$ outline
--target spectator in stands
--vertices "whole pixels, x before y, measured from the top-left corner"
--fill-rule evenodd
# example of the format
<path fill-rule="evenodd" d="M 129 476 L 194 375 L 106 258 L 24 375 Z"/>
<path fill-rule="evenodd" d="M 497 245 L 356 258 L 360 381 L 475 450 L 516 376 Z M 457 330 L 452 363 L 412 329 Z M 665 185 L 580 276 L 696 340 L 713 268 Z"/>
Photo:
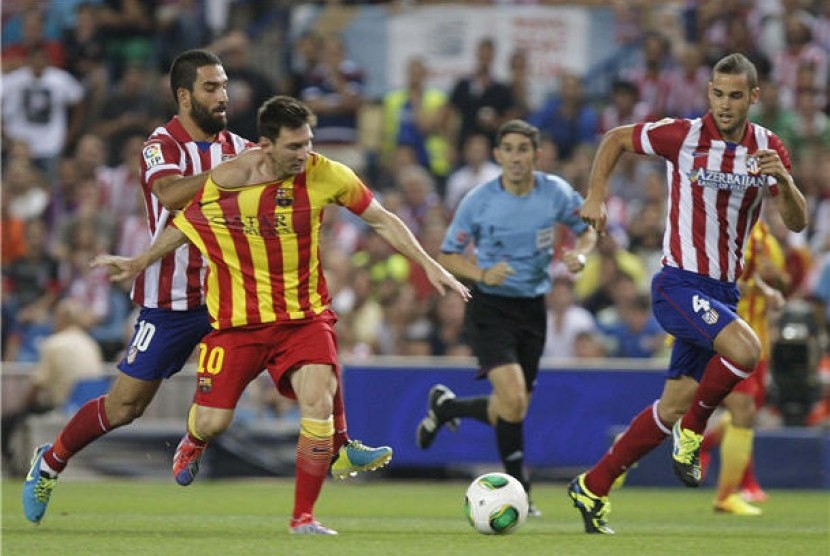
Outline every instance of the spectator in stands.
<path fill-rule="evenodd" d="M 75 25 L 64 30 L 62 40 L 66 53 L 66 68 L 74 77 L 88 86 L 90 79 L 103 84 L 107 85 L 107 75 L 98 75 L 105 67 L 105 46 L 99 24 L 95 5 L 85 2 L 77 5 Z"/>
<path fill-rule="evenodd" d="M 435 356 L 472 356 L 472 351 L 464 324 L 465 304 L 459 296 L 449 296 L 439 300 L 435 298 L 430 312 L 428 316 L 431 325 L 426 340 L 428 347 L 428 355 Z"/>
<path fill-rule="evenodd" d="M 3 6 L 2 31 L 1 35 L 3 48 L 22 41 L 25 33 L 25 24 L 27 17 L 33 14 L 38 16 L 42 21 L 43 36 L 48 40 L 56 40 L 60 38 L 61 22 L 59 17 L 55 17 L 56 7 L 54 2 L 45 2 L 41 0 L 23 0 L 25 1 L 5 2 Z M 58 4 L 67 4 L 71 1 L 78 0 L 66 0 Z"/>
<path fill-rule="evenodd" d="M 526 50 L 519 48 L 510 53 L 509 64 L 509 70 L 510 74 L 509 83 L 515 106 L 512 112 L 513 116 L 517 118 L 525 118 L 532 112 L 532 105 L 529 80 L 528 54 Z"/>
<path fill-rule="evenodd" d="M 117 164 L 111 167 L 102 167 L 97 171 L 96 180 L 98 185 L 100 209 L 108 213 L 115 221 L 119 227 L 132 216 L 143 211 L 143 198 L 138 194 L 141 190 L 140 185 L 140 166 L 134 162 L 140 159 L 144 138 L 144 134 L 135 134 L 126 137 L 123 141 L 117 144 L 118 155 Z M 133 236 L 128 238 L 129 242 L 142 243 Z M 120 239 L 120 233 L 115 239 Z"/>
<path fill-rule="evenodd" d="M 611 86 L 610 102 L 604 106 L 600 114 L 599 132 L 603 133 L 617 126 L 646 120 L 653 118 L 648 104 L 639 100 L 639 92 L 637 87 L 634 83 L 620 79 L 616 79 Z"/>
<path fill-rule="evenodd" d="M 9 205 L 9 214 L 24 221 L 34 218 L 40 218 L 43 214 L 49 201 L 44 174 L 32 163 L 31 159 L 25 156 L 17 156 L 8 160 L 3 177 L 3 203 Z"/>
<path fill-rule="evenodd" d="M 653 114 L 658 118 L 665 114 L 665 106 L 668 87 L 668 73 L 672 61 L 669 42 L 664 36 L 656 32 L 652 31 L 646 34 L 642 42 L 642 57 L 634 67 L 624 70 L 621 77 L 626 80 L 632 82 L 637 86 L 639 93 L 639 99 L 647 104 L 649 108 L 649 113 Z"/>
<path fill-rule="evenodd" d="M 323 55 L 320 63 L 315 66 L 304 81 L 300 96 L 318 116 L 318 123 L 315 129 L 315 149 L 326 155 L 355 169 L 358 174 L 365 168 L 365 158 L 358 141 L 358 116 L 364 101 L 364 71 L 357 63 L 348 58 L 345 44 L 342 38 L 335 36 L 328 36 L 323 39 Z"/>
<path fill-rule="evenodd" d="M 54 316 L 54 332 L 43 340 L 39 348 L 39 357 L 28 389 L 24 395 L 18 409 L 2 416 L 2 453 L 4 458 L 11 457 L 10 442 L 15 430 L 27 417 L 48 412 L 61 406 L 68 398 L 76 382 L 82 379 L 102 376 L 104 372 L 103 359 L 99 346 L 84 329 L 82 324 L 84 307 L 77 302 L 69 299 L 65 299 L 56 304 Z"/>
<path fill-rule="evenodd" d="M 551 289 L 546 298 L 547 312 L 547 329 L 543 353 L 543 357 L 553 357 L 559 359 L 567 359 L 574 356 L 576 339 L 580 333 L 588 333 L 592 334 L 596 332 L 596 322 L 590 312 L 576 303 L 574 292 L 573 279 L 568 276 L 560 276 L 553 280 Z"/>
<path fill-rule="evenodd" d="M 632 304 L 641 291 L 630 275 L 620 271 L 611 262 L 608 274 L 609 278 L 604 280 L 601 288 L 596 293 L 585 300 L 583 305 L 594 314 L 600 328 L 605 329 L 619 325 L 622 321 L 621 308 Z M 607 344 L 607 348 L 613 347 Z"/>
<path fill-rule="evenodd" d="M 497 129 L 515 115 L 516 103 L 509 85 L 499 80 L 494 76 L 492 67 L 495 56 L 496 42 L 490 37 L 480 40 L 476 48 L 476 63 L 472 74 L 461 78 L 454 85 L 449 98 L 459 124 L 459 130 L 455 145 L 457 149 L 461 150 L 469 136 L 476 133 L 483 134 L 493 143 Z"/>
<path fill-rule="evenodd" d="M 569 158 L 580 144 L 596 144 L 599 127 L 599 113 L 586 101 L 581 77 L 572 72 L 566 71 L 560 75 L 558 93 L 552 97 L 538 110 L 531 115 L 528 121 L 539 128 L 542 133 L 551 137 L 556 143 L 561 158 Z"/>
<path fill-rule="evenodd" d="M 682 49 L 678 56 L 679 65 L 666 73 L 666 93 L 664 111 L 676 117 L 695 118 L 702 116 L 707 110 L 705 91 L 710 78 L 710 72 L 701 47 L 693 43 L 687 43 Z M 646 121 L 646 118 L 636 118 L 626 123 L 633 123 L 639 121 Z"/>
<path fill-rule="evenodd" d="M 804 87 L 797 90 L 795 94 L 795 140 L 791 147 L 795 156 L 799 156 L 807 149 L 811 147 L 818 147 L 822 149 L 830 149 L 830 117 L 822 110 L 821 99 L 824 95 L 820 94 L 818 90 L 810 87 Z"/>
<path fill-rule="evenodd" d="M 105 168 L 107 151 L 106 146 L 102 138 L 95 133 L 89 132 L 83 134 L 78 141 L 74 153 L 74 163 L 79 180 L 88 178 L 97 179 L 101 171 Z"/>
<path fill-rule="evenodd" d="M 288 65 L 290 69 L 288 75 L 284 81 L 281 88 L 298 99 L 307 85 L 311 83 L 314 72 L 322 60 L 323 48 L 323 36 L 312 30 L 308 30 L 294 40 L 293 47 L 289 50 L 290 58 Z"/>
<path fill-rule="evenodd" d="M 465 194 L 476 186 L 491 180 L 500 174 L 502 168 L 490 159 L 491 146 L 487 136 L 483 134 L 476 133 L 468 136 L 463 146 L 462 154 L 463 165 L 452 172 L 447 181 L 444 199 L 444 206 L 449 213 L 454 211 Z"/>
<path fill-rule="evenodd" d="M 33 49 L 44 48 L 50 65 L 57 68 L 66 69 L 66 56 L 62 43 L 55 38 L 47 38 L 44 29 L 44 20 L 45 14 L 37 10 L 32 10 L 21 13 L 22 23 L 22 32 L 20 40 L 4 46 L 2 52 L 2 63 L 4 72 L 12 71 L 24 66 L 27 62 Z"/>
<path fill-rule="evenodd" d="M 396 213 L 407 225 L 416 237 L 420 237 L 421 230 L 432 211 L 441 211 L 441 201 L 436 191 L 435 180 L 429 172 L 421 166 L 412 165 L 402 168 L 397 174 L 397 185 L 402 197 L 402 204 Z"/>
<path fill-rule="evenodd" d="M 809 88 L 819 93 L 818 102 L 823 106 L 827 99 L 825 91 L 828 81 L 828 53 L 812 39 L 812 32 L 800 12 L 784 14 L 785 36 L 785 47 L 774 54 L 772 58 L 772 79 L 781 85 L 781 101 L 784 107 L 796 109 L 796 99 L 799 87 Z M 810 79 L 806 82 L 799 78 L 799 73 L 804 67 L 811 68 Z"/>
<path fill-rule="evenodd" d="M 257 138 L 256 113 L 259 106 L 274 94 L 274 85 L 269 78 L 253 64 L 250 55 L 253 47 L 247 35 L 241 31 L 232 31 L 214 42 L 212 50 L 223 60 L 228 78 L 228 126 L 244 137 Z"/>
<path fill-rule="evenodd" d="M 607 354 L 604 344 L 600 340 L 598 336 L 595 332 L 584 331 L 577 334 L 574 340 L 574 358 L 579 359 L 604 358 Z"/>
<path fill-rule="evenodd" d="M 350 339 L 355 349 L 363 353 L 379 353 L 379 339 L 381 327 L 383 320 L 383 308 L 374 296 L 372 275 L 370 269 L 366 267 L 353 267 L 350 274 L 347 290 L 339 292 L 337 299 L 338 310 L 344 315 L 340 329 L 347 327 L 350 331 Z"/>
<path fill-rule="evenodd" d="M 662 263 L 662 237 L 665 227 L 665 203 L 660 200 L 644 200 L 632 215 L 626 230 L 629 238 L 629 250 L 642 261 L 646 275 L 652 275 L 659 270 Z"/>
<path fill-rule="evenodd" d="M 50 65 L 45 45 L 41 43 L 32 46 L 28 54 L 27 65 L 4 75 L 2 100 L 3 130 L 4 137 L 25 142 L 28 146 L 35 163 L 51 177 L 55 175 L 60 154 L 65 147 L 72 144 L 79 134 L 84 117 L 84 91 L 82 85 L 68 72 Z"/>
<path fill-rule="evenodd" d="M 397 289 L 397 284 L 407 283 L 411 270 L 411 266 L 407 258 L 391 249 L 381 236 L 372 230 L 367 230 L 363 238 L 362 246 L 352 257 L 351 261 L 354 267 L 367 269 L 373 286 L 373 294 L 380 302 L 385 302 Z"/>
<path fill-rule="evenodd" d="M 419 302 L 413 287 L 409 283 L 396 284 L 385 298 L 381 300 L 383 308 L 383 321 L 380 327 L 379 340 L 379 354 L 386 355 L 404 355 L 411 353 L 408 349 L 412 343 L 425 341 L 428 333 L 429 324 L 425 316 L 428 306 Z"/>
<path fill-rule="evenodd" d="M 44 335 L 50 328 L 53 307 L 62 290 L 58 272 L 58 262 L 48 253 L 46 228 L 42 220 L 32 219 L 25 223 L 24 235 L 19 244 L 24 250 L 22 258 L 3 264 L 3 329 L 7 341 L 4 346 L 3 359 L 10 361 L 18 360 L 23 350 L 23 359 L 32 359 L 36 353 L 27 351 L 34 343 L 34 338 Z M 6 203 L 2 203 L 5 212 Z"/>
<path fill-rule="evenodd" d="M 158 4 L 154 2 L 142 2 L 135 0 L 105 0 L 99 10 L 99 24 L 104 38 L 110 82 L 119 82 L 127 66 L 134 62 L 142 62 L 153 68 L 158 67 L 154 45 L 154 36 L 157 31 L 155 14 Z"/>
<path fill-rule="evenodd" d="M 406 145 L 414 150 L 418 164 L 428 169 L 435 177 L 446 178 L 450 170 L 450 157 L 447 126 L 447 95 L 442 90 L 426 86 L 429 70 L 424 59 L 420 57 L 414 57 L 407 61 L 405 86 L 387 93 L 383 99 L 384 110 L 383 117 L 383 141 L 382 145 L 383 157 L 387 165 L 391 163 L 392 154 L 397 146 Z"/>
<path fill-rule="evenodd" d="M 759 103 L 753 106 L 750 111 L 750 120 L 774 131 L 786 145 L 794 145 L 797 138 L 797 117 L 794 111 L 784 107 L 781 102 L 781 86 L 773 80 L 768 80 L 762 83 Z"/>
<path fill-rule="evenodd" d="M 154 70 L 143 61 L 130 61 L 123 70 L 121 77 L 117 82 L 115 88 L 101 106 L 97 124 L 93 126 L 93 132 L 102 139 L 107 148 L 105 164 L 111 166 L 118 164 L 120 159 L 120 150 L 129 137 L 135 135 L 145 136 L 165 121 L 164 106 L 160 103 L 154 87 Z"/>
<path fill-rule="evenodd" d="M 575 283 L 575 292 L 578 299 L 585 305 L 587 299 L 601 289 L 603 284 L 608 285 L 610 295 L 610 286 L 618 272 L 625 274 L 632 278 L 639 291 L 645 290 L 647 276 L 641 260 L 623 246 L 620 242 L 627 242 L 627 238 L 622 230 L 618 230 L 599 236 L 595 250 L 588 256 L 585 267 L 578 277 Z M 601 307 L 597 305 L 591 308 L 594 315 Z"/>
<path fill-rule="evenodd" d="M 5 202 L 0 203 L 0 211 L 2 211 L 0 218 L 0 224 L 2 224 L 2 234 L 0 237 L 0 248 L 2 251 L 2 266 L 4 267 L 13 262 L 23 257 L 25 253 L 24 236 L 25 221 L 11 213 L 9 209 L 9 203 Z"/>
<path fill-rule="evenodd" d="M 665 338 L 665 333 L 652 314 L 649 296 L 643 293 L 638 293 L 631 300 L 626 300 L 618 306 L 617 310 L 619 321 L 609 326 L 601 326 L 601 332 L 609 341 L 610 349 L 607 356 L 627 358 L 651 358 L 661 353 Z"/>
<path fill-rule="evenodd" d="M 815 165 L 819 178 L 815 195 L 810 222 L 812 235 L 810 248 L 817 257 L 830 250 L 830 182 L 828 178 L 830 170 L 830 148 L 817 149 L 818 160 Z M 776 227 L 773 223 L 773 230 L 775 234 Z M 779 222 L 773 219 L 772 223 Z"/>
<path fill-rule="evenodd" d="M 554 140 L 549 135 L 541 134 L 539 156 L 537 163 L 538 170 L 545 173 L 561 173 L 559 161 L 559 150 Z"/>
<path fill-rule="evenodd" d="M 75 20 L 75 24 L 64 29 L 62 41 L 66 54 L 66 69 L 83 85 L 86 92 L 87 105 L 86 116 L 87 120 L 83 127 L 88 128 L 95 123 L 95 119 L 109 92 L 110 84 L 106 64 L 105 44 L 98 22 L 97 7 L 90 2 L 83 2 L 78 4 Z"/>

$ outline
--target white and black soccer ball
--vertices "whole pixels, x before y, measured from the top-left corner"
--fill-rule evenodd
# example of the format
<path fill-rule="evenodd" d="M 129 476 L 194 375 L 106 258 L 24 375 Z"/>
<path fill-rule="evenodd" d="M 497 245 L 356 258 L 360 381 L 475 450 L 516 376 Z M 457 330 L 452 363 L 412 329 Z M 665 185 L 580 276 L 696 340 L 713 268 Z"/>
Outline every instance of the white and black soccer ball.
<path fill-rule="evenodd" d="M 466 492 L 464 507 L 467 518 L 471 526 L 479 532 L 485 534 L 504 534 L 514 531 L 524 523 L 527 517 L 529 506 L 527 494 L 519 481 L 506 473 L 490 472 L 482 475 L 473 480 Z"/>

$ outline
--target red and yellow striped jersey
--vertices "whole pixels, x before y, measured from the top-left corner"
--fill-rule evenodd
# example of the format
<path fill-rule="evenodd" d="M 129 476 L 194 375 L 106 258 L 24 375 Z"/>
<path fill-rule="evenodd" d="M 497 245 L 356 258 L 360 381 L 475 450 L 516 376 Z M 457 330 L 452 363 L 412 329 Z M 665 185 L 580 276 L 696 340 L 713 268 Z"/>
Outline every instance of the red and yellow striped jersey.
<path fill-rule="evenodd" d="M 174 223 L 208 260 L 209 272 L 206 285 L 206 299 L 212 325 L 219 329 L 280 321 L 310 319 L 328 309 L 330 298 L 322 271 L 319 248 L 319 237 L 324 207 L 336 203 L 359 215 L 370 205 L 373 195 L 350 168 L 312 152 L 303 172 L 288 180 L 254 185 L 242 188 L 226 189 L 219 186 L 209 177 L 202 191 L 175 218 Z"/>
<path fill-rule="evenodd" d="M 741 281 L 745 284 L 737 309 L 738 315 L 745 320 L 756 333 L 761 341 L 762 351 L 761 358 L 765 360 L 769 358 L 769 338 L 767 306 L 766 297 L 757 285 L 755 274 L 761 261 L 768 260 L 777 268 L 781 270 L 785 270 L 785 261 L 783 251 L 779 243 L 763 221 L 759 220 L 755 225 L 752 230 L 745 249 L 745 266 Z"/>

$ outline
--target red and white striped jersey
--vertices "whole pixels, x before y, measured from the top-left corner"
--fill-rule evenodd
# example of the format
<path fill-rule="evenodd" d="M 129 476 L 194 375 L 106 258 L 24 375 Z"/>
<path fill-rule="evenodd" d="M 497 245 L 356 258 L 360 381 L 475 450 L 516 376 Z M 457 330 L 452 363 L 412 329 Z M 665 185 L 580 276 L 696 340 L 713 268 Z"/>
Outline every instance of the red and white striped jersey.
<path fill-rule="evenodd" d="M 754 153 L 760 149 L 773 149 L 777 151 L 785 167 L 790 171 L 790 158 L 780 139 L 766 128 L 750 123 L 742 141 L 734 143 L 723 140 L 710 112 L 701 118 L 692 120 L 667 118 L 657 122 L 637 124 L 633 130 L 634 149 L 637 153 L 660 156 L 666 160 L 667 181 L 669 185 L 666 228 L 663 239 L 663 264 L 724 281 L 734 282 L 742 274 L 744 246 L 759 215 L 764 189 L 768 187 L 773 196 L 778 194 L 775 178 L 759 174 Z"/>
<path fill-rule="evenodd" d="M 153 181 L 171 175 L 193 176 L 210 170 L 222 162 L 236 156 L 253 143 L 226 130 L 219 133 L 213 142 L 195 142 L 176 116 L 165 125 L 156 129 L 144 144 L 141 159 L 141 185 L 145 202 L 151 240 L 155 239 L 172 220 L 171 215 L 152 192 Z M 132 298 L 135 303 L 144 307 L 177 310 L 189 310 L 204 304 L 203 283 L 206 272 L 206 266 L 198 249 L 188 243 L 151 265 L 137 277 L 133 285 Z"/>

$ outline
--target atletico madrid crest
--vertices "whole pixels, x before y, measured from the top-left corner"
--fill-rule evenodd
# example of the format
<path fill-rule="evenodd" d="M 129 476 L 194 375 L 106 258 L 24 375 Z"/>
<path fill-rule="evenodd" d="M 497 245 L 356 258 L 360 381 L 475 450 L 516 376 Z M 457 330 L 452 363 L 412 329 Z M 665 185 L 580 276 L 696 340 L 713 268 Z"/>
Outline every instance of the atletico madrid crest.
<path fill-rule="evenodd" d="M 747 159 L 747 170 L 749 174 L 756 175 L 759 173 L 759 164 L 758 159 L 754 156 L 748 156 Z"/>

